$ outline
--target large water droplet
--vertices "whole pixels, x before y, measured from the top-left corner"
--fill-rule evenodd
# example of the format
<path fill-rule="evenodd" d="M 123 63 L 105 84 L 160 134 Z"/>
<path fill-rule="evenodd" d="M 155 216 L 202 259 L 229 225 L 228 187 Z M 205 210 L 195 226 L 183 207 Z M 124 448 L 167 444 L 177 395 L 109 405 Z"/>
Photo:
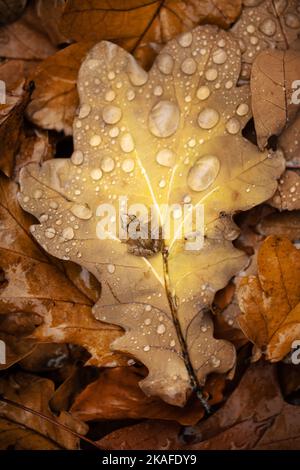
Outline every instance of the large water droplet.
<path fill-rule="evenodd" d="M 181 34 L 177 39 L 180 46 L 185 47 L 183 48 L 188 47 L 191 45 L 193 38 L 192 34 L 191 32 L 188 32 Z"/>
<path fill-rule="evenodd" d="M 132 56 L 130 56 L 127 70 L 129 78 L 131 82 L 134 86 L 139 86 L 143 85 L 147 82 L 148 78 L 148 74 L 136 61 Z"/>
<path fill-rule="evenodd" d="M 104 157 L 101 161 L 101 168 L 104 172 L 108 173 L 112 171 L 114 171 L 113 170 L 115 166 L 115 162 L 113 158 L 109 157 Z"/>
<path fill-rule="evenodd" d="M 266 18 L 259 26 L 259 30 L 264 34 L 267 36 L 272 36 L 275 34 L 276 30 L 276 24 L 274 20 L 270 18 Z"/>
<path fill-rule="evenodd" d="M 66 240 L 72 240 L 74 237 L 74 231 L 72 227 L 68 227 L 64 229 L 62 233 L 62 237 Z"/>
<path fill-rule="evenodd" d="M 95 168 L 91 170 L 90 175 L 93 180 L 96 181 L 100 180 L 102 177 L 102 172 L 100 168 Z"/>
<path fill-rule="evenodd" d="M 116 95 L 114 91 L 112 90 L 108 90 L 105 95 L 105 100 L 109 102 L 113 101 L 115 99 Z"/>
<path fill-rule="evenodd" d="M 91 106 L 88 104 L 84 104 L 80 107 L 79 114 L 79 118 L 81 119 L 85 118 L 90 114 L 91 110 Z"/>
<path fill-rule="evenodd" d="M 135 146 L 133 139 L 130 133 L 125 133 L 121 138 L 120 142 L 121 150 L 122 148 L 123 152 L 128 153 L 132 152 L 134 150 Z"/>
<path fill-rule="evenodd" d="M 96 147 L 100 145 L 101 141 L 102 140 L 100 135 L 95 135 L 91 137 L 89 142 L 92 147 Z"/>
<path fill-rule="evenodd" d="M 162 73 L 166 75 L 171 74 L 172 70 L 173 70 L 174 62 L 173 58 L 169 54 L 163 53 L 158 56 L 156 60 L 157 61 L 157 65 L 159 69 Z"/>
<path fill-rule="evenodd" d="M 173 167 L 175 163 L 175 155 L 173 151 L 169 149 L 163 149 L 159 151 L 156 156 L 156 161 L 161 165 L 167 167 Z"/>
<path fill-rule="evenodd" d="M 86 205 L 80 204 L 74 204 L 70 209 L 73 215 L 80 219 L 85 220 L 89 220 L 92 216 L 92 212 L 90 208 Z"/>
<path fill-rule="evenodd" d="M 83 163 L 84 157 L 83 152 L 79 150 L 75 150 L 77 151 L 74 151 L 71 157 L 71 160 L 74 165 L 81 165 Z"/>
<path fill-rule="evenodd" d="M 133 159 L 125 159 L 122 163 L 122 169 L 125 173 L 129 173 L 133 171 L 135 164 L 135 163 Z"/>
<path fill-rule="evenodd" d="M 226 124 L 226 129 L 229 134 L 233 134 L 233 135 L 238 133 L 240 129 L 240 123 L 237 118 L 232 118 L 228 120 Z"/>
<path fill-rule="evenodd" d="M 203 191 L 209 187 L 215 180 L 219 172 L 220 168 L 220 164 L 219 159 L 215 156 L 210 155 L 206 155 L 198 159 L 194 165 L 190 170 L 188 174 L 187 181 L 188 186 L 194 191 Z"/>
<path fill-rule="evenodd" d="M 212 59 L 215 64 L 221 64 L 225 63 L 227 59 L 227 55 L 225 51 L 226 50 L 220 49 L 216 49 L 213 53 Z"/>
<path fill-rule="evenodd" d="M 108 124 L 116 124 L 120 120 L 122 116 L 122 112 L 120 108 L 116 106 L 111 106 L 113 105 L 109 106 L 106 106 L 103 108 L 102 115 L 104 121 Z"/>
<path fill-rule="evenodd" d="M 51 239 L 55 237 L 56 233 L 55 229 L 52 227 L 50 227 L 45 230 L 45 237 L 49 239 Z"/>
<path fill-rule="evenodd" d="M 181 69 L 185 74 L 190 75 L 194 74 L 195 73 L 197 68 L 197 64 L 193 58 L 187 58 L 182 62 L 181 67 Z"/>
<path fill-rule="evenodd" d="M 212 81 L 216 80 L 216 79 L 218 76 L 218 71 L 216 69 L 212 68 L 208 69 L 205 73 L 205 76 L 208 81 Z"/>
<path fill-rule="evenodd" d="M 244 103 L 242 103 L 237 107 L 236 111 L 237 115 L 241 116 L 245 116 L 249 112 L 249 108 L 248 104 Z"/>
<path fill-rule="evenodd" d="M 115 272 L 115 268 L 116 269 L 114 264 L 108 264 L 107 267 L 108 272 L 111 274 L 113 274 Z"/>
<path fill-rule="evenodd" d="M 205 100 L 209 97 L 210 93 L 210 91 L 208 87 L 206 86 L 202 86 L 197 90 L 197 94 L 196 95 L 199 100 Z"/>
<path fill-rule="evenodd" d="M 154 136 L 159 137 L 168 137 L 175 133 L 178 127 L 180 118 L 180 112 L 178 107 L 176 104 L 169 101 L 162 100 L 155 105 L 150 112 L 148 120 L 149 129 Z"/>
<path fill-rule="evenodd" d="M 36 200 L 40 199 L 42 197 L 43 193 L 41 190 L 38 189 L 34 191 L 34 195 L 33 195 Z"/>
<path fill-rule="evenodd" d="M 198 123 L 201 128 L 207 130 L 212 128 L 216 126 L 219 121 L 219 117 L 220 118 L 219 114 L 215 109 L 211 108 L 205 108 L 205 109 L 201 111 L 198 117 Z"/>
<path fill-rule="evenodd" d="M 285 16 L 285 24 L 289 27 L 293 29 L 298 29 L 300 26 L 300 21 L 299 17 L 292 13 L 287 13 Z"/>
<path fill-rule="evenodd" d="M 165 325 L 161 323 L 161 324 L 158 325 L 157 329 L 157 333 L 161 335 L 165 333 L 166 329 Z"/>

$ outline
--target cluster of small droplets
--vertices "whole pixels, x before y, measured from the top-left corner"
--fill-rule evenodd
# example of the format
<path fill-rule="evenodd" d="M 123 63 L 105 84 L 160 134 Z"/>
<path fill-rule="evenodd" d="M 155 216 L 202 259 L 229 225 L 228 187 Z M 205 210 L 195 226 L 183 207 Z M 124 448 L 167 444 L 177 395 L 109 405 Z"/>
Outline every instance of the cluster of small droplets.
<path fill-rule="evenodd" d="M 241 75 L 242 78 L 247 79 L 250 77 L 251 65 L 258 54 L 264 49 L 271 48 L 285 49 L 296 39 L 300 29 L 300 8 L 298 0 L 244 0 L 244 7 L 241 17 L 234 26 L 232 30 L 239 41 L 240 47 L 242 52 L 243 64 Z"/>

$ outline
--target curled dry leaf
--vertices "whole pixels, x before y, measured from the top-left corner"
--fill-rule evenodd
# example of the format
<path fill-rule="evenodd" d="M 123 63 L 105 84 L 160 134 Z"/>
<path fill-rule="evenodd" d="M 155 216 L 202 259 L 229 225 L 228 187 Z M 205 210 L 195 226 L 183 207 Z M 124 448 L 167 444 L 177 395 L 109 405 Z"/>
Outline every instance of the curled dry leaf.
<path fill-rule="evenodd" d="M 284 237 L 289 238 L 292 242 L 300 241 L 300 211 L 295 211 L 289 212 L 285 211 L 281 213 L 275 212 L 277 213 L 270 214 L 261 220 L 257 226 L 257 231 L 261 234 L 265 236 L 273 235 L 277 235 L 280 237 Z"/>
<path fill-rule="evenodd" d="M 56 444 L 50 440 L 40 435 L 39 433 L 26 428 L 21 424 L 16 423 L 2 418 L 0 418 L 0 433 L 1 437 L 0 444 L 0 450 L 61 450 L 61 447 Z"/>
<path fill-rule="evenodd" d="M 299 407 L 290 405 L 284 402 L 277 379 L 276 366 L 265 363 L 260 363 L 251 366 L 246 372 L 238 385 L 223 407 L 210 417 L 189 430 L 186 434 L 189 440 L 193 439 L 194 443 L 184 445 L 185 433 L 182 433 L 178 425 L 174 423 L 167 424 L 159 421 L 149 421 L 117 430 L 105 436 L 99 442 L 105 449 L 114 450 L 124 449 L 129 450 L 145 449 L 162 450 L 244 450 L 248 449 L 267 450 L 293 450 L 300 449 L 300 411 Z"/>
<path fill-rule="evenodd" d="M 292 99 L 292 95 L 294 91 L 293 84 L 300 76 L 300 51 L 296 50 L 279 51 L 275 50 L 271 51 L 267 50 L 259 54 L 252 66 L 251 78 L 252 108 L 258 144 L 262 150 L 267 144 L 269 137 L 273 135 L 279 135 L 283 129 L 287 126 L 294 120 L 299 109 L 299 105 L 294 103 Z"/>
<path fill-rule="evenodd" d="M 139 419 L 143 418 L 173 420 L 185 425 L 196 424 L 204 415 L 203 407 L 197 397 L 193 397 L 185 407 L 181 408 L 169 405 L 156 398 L 146 397 L 138 385 L 139 381 L 143 379 L 146 374 L 146 370 L 133 367 L 121 367 L 123 368 L 107 369 L 100 373 L 100 377 L 85 388 L 76 398 L 70 410 L 71 414 L 83 421 L 106 420 Z M 222 401 L 223 397 L 222 393 L 225 385 L 225 380 L 223 376 L 211 377 L 208 379 L 203 392 L 204 396 L 209 397 L 208 403 L 212 405 Z"/>
<path fill-rule="evenodd" d="M 18 19 L 18 18 L 22 13 L 26 5 L 27 1 L 28 0 L 10 0 L 8 3 L 7 0 L 0 0 L 0 25 L 7 24 L 5 23 L 10 23 Z"/>
<path fill-rule="evenodd" d="M 21 130 L 23 122 L 24 111 L 30 99 L 32 91 L 32 84 L 22 81 L 12 90 L 6 92 L 6 104 L 0 104 L 0 137 L 1 143 L 0 166 L 0 170 L 8 176 L 12 176 L 14 165 L 14 158 L 20 144 L 19 141 L 21 134 Z"/>
<path fill-rule="evenodd" d="M 2 177 L 0 181 L 0 217 L 1 221 L 0 230 L 0 267 L 4 276 L 4 280 L 0 285 L 0 317 L 11 315 L 9 325 L 5 322 L 1 324 L 2 331 L 15 337 L 15 348 L 19 348 L 17 335 L 22 333 L 21 327 L 23 323 L 23 336 L 41 342 L 73 343 L 85 347 L 91 355 L 90 363 L 94 365 L 103 365 L 115 359 L 109 348 L 110 342 L 119 335 L 117 329 L 99 322 L 94 319 L 91 312 L 92 301 L 78 289 L 66 275 L 62 267 L 52 262 L 32 239 L 29 232 L 29 226 L 32 222 L 31 217 L 20 209 L 16 199 L 17 186 Z M 52 207 L 56 207 L 52 200 Z"/>
<path fill-rule="evenodd" d="M 286 50 L 297 38 L 300 31 L 300 8 L 298 0 L 243 0 L 244 6 L 240 17 L 233 27 L 232 32 L 238 40 L 242 51 L 242 66 L 241 79 L 250 79 L 251 67 L 253 62 L 258 54 L 265 49 L 275 49 Z"/>
<path fill-rule="evenodd" d="M 91 43 L 78 43 L 70 46 L 58 52 L 41 63 L 37 69 L 33 77 L 35 84 L 35 90 L 32 96 L 32 99 L 27 109 L 27 114 L 30 120 L 35 124 L 45 129 L 53 129 L 57 131 L 63 131 L 69 136 L 72 132 L 72 124 L 78 104 L 78 96 L 76 88 L 76 82 L 79 68 L 82 60 L 92 45 Z"/>
<path fill-rule="evenodd" d="M 59 258 L 74 261 L 92 272 L 102 282 L 102 294 L 93 311 L 98 319 L 121 326 L 127 333 L 115 342 L 112 348 L 131 354 L 147 366 L 150 374 L 140 384 L 145 394 L 158 396 L 171 404 L 183 405 L 194 387 L 202 386 L 208 373 L 225 372 L 233 367 L 235 360 L 234 347 L 227 342 L 213 338 L 212 322 L 206 311 L 213 299 L 215 292 L 225 286 L 231 277 L 245 265 L 246 256 L 232 246 L 232 240 L 239 234 L 230 216 L 236 211 L 248 209 L 270 197 L 276 189 L 276 180 L 283 171 L 283 158 L 281 154 L 262 153 L 241 136 L 241 129 L 249 118 L 248 87 L 235 88 L 240 70 L 240 60 L 237 46 L 231 35 L 214 27 L 200 27 L 170 42 L 159 55 L 149 74 L 139 67 L 133 57 L 112 43 L 102 42 L 90 51 L 80 70 L 78 85 L 81 105 L 78 118 L 74 122 L 75 151 L 71 159 L 55 159 L 40 166 L 28 165 L 22 172 L 20 202 L 23 208 L 34 215 L 41 223 L 32 227 L 32 233 L 45 250 Z M 102 203 L 110 203 L 118 214 L 119 199 L 126 195 L 128 207 L 135 203 L 143 203 L 163 228 L 166 221 L 161 209 L 163 204 L 183 206 L 185 200 L 193 204 L 193 211 L 203 203 L 205 210 L 205 242 L 202 250 L 187 250 L 182 235 L 182 221 L 178 227 L 173 223 L 167 240 L 122 240 L 108 230 L 108 238 L 99 240 L 97 207 Z M 134 207 L 129 214 L 141 223 L 143 219 Z"/>
<path fill-rule="evenodd" d="M 211 319 L 206 311 L 213 299 L 215 292 L 225 286 L 231 277 L 246 264 L 246 256 L 232 246 L 232 240 L 239 234 L 231 218 L 235 211 L 248 209 L 270 197 L 276 189 L 276 180 L 283 171 L 283 156 L 279 153 L 263 153 L 241 136 L 241 129 L 249 118 L 248 87 L 235 87 L 240 71 L 239 49 L 229 33 L 208 26 L 198 28 L 171 41 L 160 54 L 148 75 L 127 52 L 112 43 L 102 42 L 92 49 L 81 67 L 78 82 L 81 106 L 74 124 L 75 151 L 71 159 L 56 159 L 39 166 L 30 164 L 22 171 L 20 202 L 23 208 L 34 215 L 40 223 L 32 227 L 33 235 L 46 251 L 59 258 L 74 261 L 92 272 L 102 283 L 102 295 L 94 308 L 95 317 L 105 322 L 120 325 L 127 333 L 113 343 L 113 349 L 131 354 L 147 366 L 149 374 L 140 384 L 145 394 L 158 396 L 173 405 L 184 405 L 193 388 L 202 386 L 208 373 L 225 372 L 233 367 L 235 360 L 234 348 L 230 343 L 214 339 Z M 205 241 L 203 250 L 187 250 L 181 234 L 182 226 L 173 224 L 165 241 L 121 240 L 107 229 L 109 238 L 99 240 L 97 207 L 102 203 L 110 202 L 118 214 L 119 198 L 126 195 L 128 207 L 135 203 L 143 203 L 163 228 L 165 221 L 161 204 L 184 206 L 185 201 L 191 202 L 194 212 L 203 203 L 205 212 Z M 130 216 L 142 223 L 142 216 L 135 207 L 131 209 Z"/>
<path fill-rule="evenodd" d="M 54 392 L 54 383 L 50 380 L 29 374 L 20 372 L 12 374 L 7 378 L 0 378 L 0 391 L 3 397 L 41 413 L 67 426 L 76 432 L 82 435 L 86 434 L 89 427 L 66 412 L 62 412 L 57 418 L 51 411 L 49 407 L 49 401 Z M 75 436 L 58 426 L 40 417 L 21 409 L 0 401 L 0 417 L 6 421 L 0 420 L 0 429 L 4 427 L 4 431 L 12 433 L 13 429 L 11 423 L 15 423 L 16 433 L 20 433 L 20 425 L 25 429 L 37 432 L 46 439 L 50 441 L 48 445 L 51 449 L 51 443 L 56 445 L 61 449 L 79 449 L 79 438 Z"/>
<path fill-rule="evenodd" d="M 300 209 L 300 175 L 297 171 L 293 171 L 287 170 L 281 177 L 279 181 L 278 188 L 269 203 L 274 207 L 281 211 L 286 210 L 290 211 Z"/>
<path fill-rule="evenodd" d="M 258 351 L 265 353 L 268 360 L 273 361 L 278 361 L 282 359 L 291 351 L 293 341 L 300 337 L 300 253 L 288 239 L 270 236 L 262 244 L 258 254 L 258 277 L 250 276 L 242 280 L 238 288 L 238 298 L 242 314 L 239 319 L 239 323 L 244 333 L 255 345 Z"/>
<path fill-rule="evenodd" d="M 241 10 L 241 0 L 217 0 L 213 2 L 206 0 L 200 2 L 196 0 L 181 1 L 173 0 L 164 1 L 158 0 L 130 0 L 126 2 L 122 0 L 114 0 L 113 9 L 110 0 L 69 0 L 64 11 L 61 27 L 66 37 L 79 41 L 86 40 L 91 40 L 95 42 L 102 40 L 109 40 L 114 41 L 140 58 L 139 50 L 144 48 L 153 43 L 163 44 L 178 34 L 191 29 L 201 23 L 212 23 L 226 28 L 237 18 Z"/>

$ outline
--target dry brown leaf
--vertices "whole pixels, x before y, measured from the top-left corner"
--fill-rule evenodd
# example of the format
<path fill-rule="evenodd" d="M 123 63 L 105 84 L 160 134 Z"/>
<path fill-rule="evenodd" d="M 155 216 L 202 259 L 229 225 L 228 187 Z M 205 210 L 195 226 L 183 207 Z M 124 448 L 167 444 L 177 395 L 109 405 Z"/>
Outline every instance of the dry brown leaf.
<path fill-rule="evenodd" d="M 6 0 L 0 0 L 0 25 L 7 24 L 5 23 L 10 23 L 18 19 L 21 15 L 26 5 L 27 1 L 28 0 L 10 0 L 9 2 Z"/>
<path fill-rule="evenodd" d="M 187 447 L 191 450 L 243 450 L 247 449 L 258 450 L 292 450 L 300 449 L 300 408 L 284 403 L 278 383 L 275 366 L 262 363 L 250 367 L 243 377 L 237 388 L 229 398 L 224 406 L 205 422 L 199 424 L 197 431 L 201 442 Z"/>
<path fill-rule="evenodd" d="M 98 442 L 102 446 L 107 450 L 160 450 L 167 451 L 173 449 L 179 450 L 182 446 L 179 439 L 181 427 L 177 422 L 169 422 L 157 420 L 148 420 L 138 424 L 127 426 L 117 430 L 107 435 Z"/>
<path fill-rule="evenodd" d="M 300 241 L 300 211 L 293 211 L 291 212 L 274 213 L 267 216 L 261 220 L 257 227 L 258 232 L 265 236 L 274 235 L 281 237 L 286 237 L 293 241 Z"/>
<path fill-rule="evenodd" d="M 16 88 L 11 91 L 7 91 L 6 96 L 6 104 L 0 104 L 0 139 L 1 143 L 0 170 L 6 175 L 10 177 L 13 173 L 15 155 L 19 148 L 20 144 L 19 140 L 21 135 L 21 129 L 23 124 L 24 112 L 30 98 L 33 88 L 32 83 L 27 83 L 24 81 L 18 84 Z"/>
<path fill-rule="evenodd" d="M 242 314 L 239 319 L 239 323 L 244 333 L 255 345 L 258 351 L 263 352 L 270 361 L 279 361 L 291 351 L 293 340 L 298 339 L 300 334 L 300 253 L 288 239 L 271 236 L 262 243 L 258 256 L 258 277 L 250 276 L 243 279 L 238 288 L 238 298 Z"/>
<path fill-rule="evenodd" d="M 36 373 L 49 371 L 61 368 L 67 364 L 67 362 L 71 360 L 69 347 L 65 344 L 45 343 L 39 343 L 41 344 L 36 344 L 34 350 L 28 355 L 19 362 L 20 367 L 27 372 Z"/>
<path fill-rule="evenodd" d="M 258 54 L 265 49 L 276 49 L 286 50 L 297 38 L 300 31 L 300 8 L 298 0 L 243 0 L 244 6 L 240 17 L 233 27 L 232 32 L 239 41 L 240 46 L 242 53 L 242 67 L 241 78 L 246 79 L 250 79 L 251 67 L 253 62 Z"/>
<path fill-rule="evenodd" d="M 67 426 L 78 433 L 82 435 L 86 434 L 88 427 L 83 423 L 64 411 L 57 418 L 50 410 L 49 405 L 49 401 L 54 392 L 54 383 L 50 380 L 29 374 L 19 372 L 12 374 L 7 378 L 0 378 L 0 391 L 3 397 L 41 413 Z M 40 417 L 21 409 L 0 401 L 0 417 L 14 424 L 24 426 L 26 429 L 37 432 L 45 438 L 59 447 L 65 449 L 79 449 L 79 438 L 75 436 L 58 426 Z M 32 443 L 33 449 L 35 444 Z"/>
<path fill-rule="evenodd" d="M 5 419 L 0 418 L 0 433 L 1 437 L 0 444 L 0 450 L 61 450 L 61 447 L 56 444 L 48 439 L 40 435 L 39 433 L 26 428 L 24 426 Z"/>
<path fill-rule="evenodd" d="M 41 163 L 48 160 L 52 158 L 54 151 L 53 145 L 49 138 L 48 132 L 36 129 L 31 132 L 23 132 L 20 139 L 20 148 L 18 152 L 15 157 L 14 167 L 14 171 L 13 175 L 15 180 L 17 181 L 20 170 L 22 167 L 29 163 Z"/>
<path fill-rule="evenodd" d="M 227 342 L 213 338 L 212 321 L 205 312 L 212 302 L 215 292 L 225 286 L 231 277 L 245 265 L 246 256 L 232 246 L 232 241 L 239 233 L 230 216 L 236 211 L 248 209 L 270 197 L 276 189 L 276 181 L 283 169 L 283 156 L 279 153 L 261 153 L 239 133 L 249 118 L 248 87 L 235 87 L 240 71 L 239 51 L 230 34 L 209 25 L 189 32 L 170 42 L 159 55 L 149 74 L 140 68 L 132 56 L 112 43 L 102 42 L 92 49 L 81 67 L 78 84 L 81 102 L 80 114 L 74 123 L 75 151 L 71 159 L 56 159 L 41 166 L 29 165 L 22 172 L 20 201 L 24 209 L 36 216 L 40 223 L 32 228 L 32 233 L 45 250 L 57 257 L 76 262 L 93 273 L 102 284 L 101 298 L 93 309 L 97 318 L 109 323 L 119 324 L 127 333 L 113 344 L 113 348 L 133 355 L 147 366 L 150 374 L 140 383 L 145 394 L 158 396 L 171 404 L 184 405 L 193 387 L 203 385 L 207 373 L 228 371 L 234 366 L 234 347 Z M 121 243 L 113 238 L 99 241 L 96 234 L 98 219 L 95 214 L 100 203 L 110 202 L 118 212 L 118 196 L 128 196 L 128 207 L 133 203 L 144 203 L 147 208 L 152 207 L 164 225 L 162 213 L 157 214 L 160 204 L 183 204 L 187 197 L 193 206 L 205 204 L 206 238 L 203 250 L 186 250 L 184 238 L 176 239 L 178 227 L 172 227 L 169 239 L 164 242 L 167 250 L 149 240 L 145 246 L 138 240 Z M 206 43 L 206 49 L 199 48 Z"/>
<path fill-rule="evenodd" d="M 294 81 L 298 80 L 300 76 L 300 51 L 290 50 L 285 51 L 267 50 L 258 55 L 252 66 L 251 77 L 252 109 L 258 144 L 262 150 L 267 144 L 270 136 L 280 134 L 282 130 L 294 120 L 299 109 L 299 105 L 293 103 L 292 98 Z"/>
<path fill-rule="evenodd" d="M 284 402 L 278 384 L 275 366 L 265 363 L 259 363 L 251 366 L 243 376 L 238 386 L 220 410 L 206 420 L 199 423 L 197 427 L 192 427 L 187 435 L 189 443 L 192 438 L 194 443 L 184 445 L 185 434 L 181 434 L 179 426 L 174 423 L 168 423 L 156 421 L 150 421 L 117 430 L 105 436 L 99 442 L 105 449 L 112 450 L 124 449 L 129 450 L 145 449 L 160 450 L 188 450 L 192 451 L 205 450 L 288 450 L 300 449 L 300 408 Z"/>
<path fill-rule="evenodd" d="M 53 129 L 57 131 L 63 131 L 68 135 L 72 134 L 72 124 L 78 104 L 78 96 L 76 86 L 78 72 L 81 62 L 92 45 L 92 43 L 78 43 L 70 46 L 58 52 L 41 63 L 34 73 L 33 79 L 35 83 L 35 90 L 32 96 L 32 99 L 27 109 L 27 115 L 33 123 L 45 129 Z"/>
<path fill-rule="evenodd" d="M 293 167 L 300 168 L 300 114 L 299 112 L 296 118 L 286 129 L 285 128 L 279 137 L 278 144 L 283 151 L 287 162 L 287 166 L 293 168 Z"/>
<path fill-rule="evenodd" d="M 24 358 L 25 358 L 33 352 L 35 348 L 35 341 L 24 338 L 20 336 L 10 335 L 2 331 L 2 314 L 0 317 L 0 340 L 4 342 L 5 346 L 5 363 L 0 365 L 0 370 L 8 369 L 9 368 Z"/>
<path fill-rule="evenodd" d="M 36 15 L 39 21 L 36 26 L 40 28 L 41 32 L 46 32 L 48 36 L 52 43 L 56 46 L 63 44 L 67 42 L 67 40 L 60 30 L 59 26 L 65 5 L 65 0 L 52 0 L 50 3 L 49 0 L 35 0 L 35 9 Z"/>
<path fill-rule="evenodd" d="M 279 181 L 278 188 L 272 198 L 269 202 L 270 205 L 280 210 L 281 211 L 286 210 L 291 211 L 295 210 L 300 209 L 300 174 L 296 171 L 287 170 L 281 177 Z"/>
<path fill-rule="evenodd" d="M 195 396 L 184 408 L 180 408 L 169 405 L 157 399 L 145 396 L 138 384 L 147 374 L 145 370 L 133 367 L 124 367 L 122 368 L 108 369 L 100 373 L 100 377 L 85 388 L 76 398 L 70 410 L 71 414 L 83 421 L 106 420 L 139 419 L 144 418 L 166 420 L 173 420 L 185 425 L 189 425 L 196 424 L 204 415 L 203 407 L 200 401 Z M 208 403 L 212 405 L 222 401 L 223 397 L 222 393 L 225 385 L 225 379 L 221 376 L 209 378 L 203 392 L 205 397 L 208 397 Z"/>
<path fill-rule="evenodd" d="M 1 283 L 0 290 L 0 314 L 5 316 L 22 312 L 28 315 L 34 315 L 34 320 L 38 326 L 34 331 L 26 331 L 22 334 L 41 342 L 71 343 L 80 345 L 86 348 L 92 356 L 89 362 L 94 365 L 102 365 L 115 360 L 114 354 L 110 352 L 109 345 L 112 340 L 119 336 L 118 329 L 103 324 L 93 318 L 91 311 L 92 301 L 78 289 L 66 275 L 62 267 L 53 263 L 32 239 L 28 229 L 33 220 L 19 208 L 16 198 L 17 186 L 2 177 L 0 181 L 0 216 L 1 220 L 0 233 L 0 266 L 4 273 L 5 282 Z M 10 334 L 16 335 L 16 331 L 9 330 Z M 40 319 L 39 324 L 36 320 L 36 316 Z"/>
<path fill-rule="evenodd" d="M 226 28 L 236 19 L 241 10 L 241 0 L 217 0 L 213 1 L 205 0 L 200 1 L 194 0 L 183 1 L 171 0 L 164 1 L 158 0 L 129 0 L 125 3 L 121 0 L 114 0 L 113 7 L 109 0 L 69 0 L 64 11 L 61 28 L 65 36 L 78 41 L 89 40 L 96 42 L 104 39 L 114 41 L 123 46 L 127 45 L 127 49 L 131 52 L 152 42 L 163 44 L 179 33 L 189 30 L 202 23 L 211 23 Z"/>
<path fill-rule="evenodd" d="M 17 59 L 29 61 L 40 61 L 55 53 L 57 49 L 51 42 L 48 36 L 44 32 L 39 30 L 39 20 L 36 15 L 34 2 L 30 2 L 21 18 L 13 23 L 0 28 L 0 57 L 7 59 Z"/>
<path fill-rule="evenodd" d="M 282 390 L 283 396 L 288 399 L 292 399 L 291 398 L 295 393 L 300 391 L 300 365 L 295 365 L 291 363 L 287 363 L 281 362 L 279 365 L 278 375 L 280 384 Z"/>

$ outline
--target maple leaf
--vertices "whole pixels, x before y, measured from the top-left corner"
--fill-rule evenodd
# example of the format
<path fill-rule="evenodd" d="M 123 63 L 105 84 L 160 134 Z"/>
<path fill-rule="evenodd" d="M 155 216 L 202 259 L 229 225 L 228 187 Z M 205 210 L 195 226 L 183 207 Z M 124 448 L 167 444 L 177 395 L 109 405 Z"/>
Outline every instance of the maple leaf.
<path fill-rule="evenodd" d="M 113 343 L 113 348 L 134 356 L 147 366 L 149 374 L 140 384 L 145 394 L 158 396 L 171 404 L 183 405 L 192 389 L 202 385 L 210 372 L 226 372 L 233 367 L 235 360 L 234 347 L 228 342 L 214 339 L 212 321 L 207 311 L 216 291 L 224 287 L 232 276 L 246 264 L 247 256 L 232 246 L 232 241 L 239 233 L 231 217 L 235 211 L 246 210 L 271 197 L 277 186 L 276 180 L 283 171 L 283 159 L 280 153 L 261 152 L 241 136 L 241 131 L 250 116 L 248 87 L 235 87 L 240 71 L 239 49 L 230 34 L 210 26 L 200 27 L 169 42 L 160 54 L 148 75 L 126 51 L 111 43 L 101 42 L 90 51 L 80 70 L 78 84 L 81 106 L 74 124 L 75 151 L 71 159 L 56 159 L 41 165 L 29 165 L 22 169 L 20 202 L 23 208 L 34 215 L 41 223 L 32 227 L 33 235 L 46 251 L 59 258 L 75 261 L 93 273 L 102 284 L 101 297 L 93 309 L 97 319 L 121 326 L 127 333 Z M 162 228 L 165 221 L 160 209 L 162 204 L 183 206 L 188 200 L 195 209 L 203 203 L 205 211 L 205 240 L 203 250 L 186 250 L 183 236 L 178 238 L 179 228 L 172 224 L 170 236 L 161 243 L 148 239 L 147 244 L 132 240 L 123 243 L 108 232 L 108 239 L 100 240 L 96 234 L 98 220 L 97 209 L 100 204 L 109 202 L 118 210 L 118 196 L 128 196 L 128 207 L 134 203 L 142 203 L 149 209 L 152 205 Z M 140 216 L 135 208 L 130 216 L 138 220 Z"/>
<path fill-rule="evenodd" d="M 44 449 L 79 449 L 79 439 L 54 423 L 44 419 L 23 409 L 14 407 L 7 403 L 0 401 L 0 419 L 1 441 L 0 447 L 3 448 L 8 441 L 16 445 L 16 449 L 25 448 L 33 449 L 42 445 Z M 54 392 L 54 383 L 50 380 L 22 372 L 18 372 L 7 378 L 0 378 L 0 387 L 1 395 L 7 399 L 31 409 L 62 424 L 67 426 L 79 434 L 87 434 L 88 426 L 66 412 L 61 412 L 58 418 L 52 413 L 49 407 L 49 401 Z M 17 439 L 18 435 L 25 440 L 22 446 L 22 441 L 18 444 Z M 30 436 L 33 442 L 26 443 Z"/>
<path fill-rule="evenodd" d="M 239 303 L 242 313 L 239 319 L 239 323 L 244 333 L 255 345 L 258 352 L 264 352 L 270 361 L 279 361 L 291 351 L 293 340 L 299 338 L 300 330 L 300 285 L 299 281 L 300 261 L 300 253 L 288 239 L 270 236 L 262 244 L 258 254 L 258 277 L 252 276 L 243 279 L 238 289 L 238 295 Z"/>
<path fill-rule="evenodd" d="M 279 135 L 283 129 L 295 119 L 299 106 L 293 103 L 292 97 L 293 93 L 293 83 L 297 80 L 300 75 L 300 51 L 291 50 L 285 51 L 268 51 L 261 52 L 252 65 L 251 77 L 252 109 L 257 137 L 258 145 L 262 149 L 267 145 L 269 137 L 273 135 Z"/>
<path fill-rule="evenodd" d="M 87 348 L 91 355 L 90 363 L 94 365 L 102 365 L 115 359 L 109 349 L 110 342 L 119 335 L 118 331 L 95 320 L 91 312 L 92 300 L 76 286 L 75 275 L 68 277 L 66 274 L 67 268 L 55 264 L 39 247 L 30 236 L 29 225 L 33 223 L 31 217 L 20 209 L 16 199 L 17 185 L 9 181 L 2 176 L 0 180 L 0 267 L 3 278 L 0 284 L 0 295 L 1 339 L 5 340 L 8 347 L 6 367 L 19 360 L 30 353 L 34 342 L 46 342 L 69 343 L 77 344 Z"/>
<path fill-rule="evenodd" d="M 242 53 L 242 64 L 241 79 L 250 79 L 251 67 L 252 63 L 260 52 L 266 49 L 276 49 L 287 50 L 296 41 L 300 30 L 300 9 L 298 0 L 244 0 L 244 5 L 241 16 L 233 26 L 232 31 L 234 35 L 238 40 Z"/>

